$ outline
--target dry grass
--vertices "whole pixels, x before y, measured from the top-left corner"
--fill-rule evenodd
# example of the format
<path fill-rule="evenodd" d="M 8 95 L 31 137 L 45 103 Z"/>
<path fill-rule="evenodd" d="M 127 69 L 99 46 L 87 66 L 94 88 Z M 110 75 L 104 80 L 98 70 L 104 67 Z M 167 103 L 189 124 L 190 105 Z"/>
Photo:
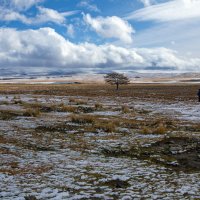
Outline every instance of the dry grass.
<path fill-rule="evenodd" d="M 76 99 L 72 97 L 70 97 L 69 100 L 70 103 L 72 103 L 76 102 Z"/>
<path fill-rule="evenodd" d="M 40 110 L 36 108 L 37 109 L 30 109 L 30 108 L 26 110 L 23 114 L 23 116 L 30 117 L 39 117 L 41 114 Z"/>
<path fill-rule="evenodd" d="M 168 130 L 167 129 L 163 124 L 159 124 L 156 128 L 146 127 L 148 126 L 143 127 L 141 131 L 142 134 L 166 134 Z"/>
<path fill-rule="evenodd" d="M 102 131 L 109 132 L 115 132 L 116 131 L 116 127 L 115 123 L 111 122 L 99 121 L 100 122 L 96 122 L 94 125 L 94 128 Z"/>
<path fill-rule="evenodd" d="M 118 97 L 116 96 L 125 97 L 130 97 L 138 99 L 149 99 L 157 101 L 176 101 L 174 102 L 181 101 L 196 101 L 197 103 L 197 98 L 196 94 L 199 88 L 199 84 L 132 84 L 121 86 L 119 91 L 117 93 L 113 87 L 105 84 L 82 84 L 50 85 L 42 85 L 14 84 L 0 84 L 0 93 L 5 95 L 12 94 L 39 94 L 48 95 L 73 96 L 94 97 L 99 96 L 103 96 Z"/>
<path fill-rule="evenodd" d="M 129 107 L 126 105 L 124 105 L 121 107 L 122 113 L 129 113 L 130 111 Z"/>
<path fill-rule="evenodd" d="M 78 99 L 77 101 L 76 99 L 76 105 L 87 105 L 87 101 L 86 100 L 82 100 Z"/>
<path fill-rule="evenodd" d="M 141 131 L 142 134 L 152 134 L 152 130 L 147 127 L 143 127 L 143 129 Z"/>
<path fill-rule="evenodd" d="M 79 151 L 84 152 L 88 150 L 91 150 L 92 149 L 92 145 L 87 141 L 89 140 L 87 140 L 83 137 L 77 137 L 73 139 L 75 140 L 75 141 L 69 144 L 68 147 L 69 148 L 74 151 Z"/>
<path fill-rule="evenodd" d="M 94 112 L 94 108 L 92 107 L 86 106 L 88 107 L 84 106 L 78 106 L 77 110 L 79 111 L 77 112 L 86 113 L 90 113 Z"/>
<path fill-rule="evenodd" d="M 118 126 L 125 128 L 132 129 L 139 129 L 140 126 L 142 122 L 140 121 L 138 121 L 134 119 L 120 118 L 116 118 L 118 119 L 114 119 L 118 122 Z"/>
<path fill-rule="evenodd" d="M 61 105 L 61 107 L 59 107 L 59 111 L 62 112 L 69 112 L 76 113 L 77 111 L 77 107 L 64 105 Z"/>
<path fill-rule="evenodd" d="M 23 115 L 21 111 L 7 110 L 0 110 L 0 119 L 3 120 L 11 120 L 19 116 L 22 116 Z"/>
<path fill-rule="evenodd" d="M 52 166 L 48 165 L 50 166 L 46 165 L 48 166 L 41 166 L 37 167 L 27 166 L 23 168 L 16 168 L 18 167 L 12 168 L 12 165 L 10 170 L 10 168 L 2 169 L 0 169 L 0 173 L 3 173 L 11 175 L 23 175 L 31 173 L 32 174 L 37 174 L 35 175 L 41 174 L 47 172 L 52 169 Z"/>
<path fill-rule="evenodd" d="M 70 116 L 70 118 L 71 122 L 81 124 L 89 124 L 91 125 L 87 126 L 84 127 L 85 131 L 90 132 L 96 132 L 96 130 L 99 130 L 107 132 L 114 132 L 116 131 L 116 127 L 120 124 L 119 123 L 118 121 L 114 119 L 108 120 L 102 119 L 97 116 L 87 115 L 74 115 L 74 114 Z"/>
<path fill-rule="evenodd" d="M 166 127 L 162 124 L 161 124 L 152 132 L 155 134 L 166 134 L 167 132 L 167 131 Z"/>
<path fill-rule="evenodd" d="M 78 99 L 70 97 L 69 99 L 69 103 L 72 103 L 78 105 L 87 105 L 88 100 L 87 102 L 87 100 Z"/>
<path fill-rule="evenodd" d="M 95 110 L 98 110 L 99 111 L 103 109 L 103 105 L 99 103 L 95 103 Z"/>
<path fill-rule="evenodd" d="M 11 102 L 5 101 L 0 101 L 0 105 L 9 105 L 10 103 Z"/>
<path fill-rule="evenodd" d="M 94 123 L 95 121 L 95 116 L 87 115 L 74 115 L 74 114 L 70 116 L 71 122 L 81 124 Z"/>
<path fill-rule="evenodd" d="M 41 102 L 36 102 L 32 103 L 22 102 L 22 106 L 23 104 L 24 108 L 31 109 L 37 109 L 41 112 L 48 112 L 57 111 L 59 106 L 54 103 L 49 104 L 39 103 Z"/>
<path fill-rule="evenodd" d="M 190 128 L 192 131 L 196 132 L 200 132 L 200 124 L 194 124 L 196 125 L 192 125 Z"/>

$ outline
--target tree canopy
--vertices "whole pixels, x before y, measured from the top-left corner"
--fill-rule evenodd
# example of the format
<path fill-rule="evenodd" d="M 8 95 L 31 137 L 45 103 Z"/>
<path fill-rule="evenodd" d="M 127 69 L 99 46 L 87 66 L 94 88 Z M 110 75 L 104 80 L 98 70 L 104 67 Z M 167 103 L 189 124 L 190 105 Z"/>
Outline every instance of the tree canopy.
<path fill-rule="evenodd" d="M 128 84 L 130 81 L 128 77 L 123 74 L 114 72 L 110 73 L 109 73 L 104 76 L 105 81 L 109 84 L 113 85 L 117 85 L 116 86 L 117 91 L 119 89 L 119 85 L 126 84 Z"/>

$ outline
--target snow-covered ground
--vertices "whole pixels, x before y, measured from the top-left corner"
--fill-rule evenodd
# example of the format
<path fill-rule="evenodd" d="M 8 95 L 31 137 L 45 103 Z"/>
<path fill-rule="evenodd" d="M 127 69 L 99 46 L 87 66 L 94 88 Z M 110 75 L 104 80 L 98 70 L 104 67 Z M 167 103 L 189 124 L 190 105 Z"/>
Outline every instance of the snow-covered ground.
<path fill-rule="evenodd" d="M 127 134 L 121 133 L 106 133 L 102 131 L 97 134 L 90 132 L 78 133 L 68 130 L 50 132 L 36 129 L 38 126 L 50 126 L 67 121 L 69 113 L 50 112 L 38 117 L 26 117 L 20 116 L 12 120 L 0 120 L 0 185 L 0 199 L 5 200 L 23 200 L 25 196 L 33 195 L 42 200 L 51 199 L 51 200 L 70 199 L 121 199 L 125 200 L 140 199 L 200 199 L 200 172 L 188 172 L 177 171 L 154 164 L 150 163 L 146 160 L 140 160 L 135 158 L 119 157 L 112 157 L 104 156 L 101 152 L 102 148 L 110 147 L 115 148 L 122 147 L 126 148 L 130 144 L 136 143 L 140 140 L 147 140 L 150 142 L 165 136 L 160 135 L 142 135 L 131 130 L 126 130 Z M 146 102 L 136 101 L 132 102 L 127 99 L 122 99 L 122 101 L 138 110 L 142 109 L 152 111 L 146 115 L 154 117 L 159 113 L 172 118 L 177 118 L 182 120 L 199 122 L 200 118 L 199 105 L 194 103 L 181 103 L 171 104 L 156 102 Z M 120 116 L 130 118 L 128 114 L 124 114 L 115 110 L 120 107 L 117 99 L 117 102 L 108 98 L 90 100 L 88 104 L 94 105 L 98 100 L 105 108 L 109 107 L 113 110 L 97 111 L 92 114 L 106 117 L 115 117 Z M 61 102 L 68 103 L 68 97 L 51 97 L 52 99 L 42 96 L 37 96 L 37 101 L 42 103 L 55 102 L 59 103 Z M 19 110 L 24 109 L 18 105 L 0 105 L 0 110 L 8 109 Z M 21 95 L 20 100 L 27 102 L 33 102 L 36 97 L 29 95 Z M 111 181 L 124 181 L 128 185 L 113 185 L 108 183 Z M 11 95 L 7 97 L 0 96 L 1 101 L 7 101 L 11 103 L 13 96 Z M 142 120 L 144 116 L 136 116 Z"/>
<path fill-rule="evenodd" d="M 137 101 L 139 102 L 134 102 L 134 104 L 132 104 L 136 107 L 134 108 L 143 109 L 141 108 L 149 110 L 153 112 L 152 114 L 160 113 L 164 114 L 173 118 L 176 118 L 184 120 L 200 122 L 200 104 L 199 102 L 193 103 L 195 102 L 186 102 L 188 103 L 183 102 L 173 103 L 147 102 L 143 102 Z"/>

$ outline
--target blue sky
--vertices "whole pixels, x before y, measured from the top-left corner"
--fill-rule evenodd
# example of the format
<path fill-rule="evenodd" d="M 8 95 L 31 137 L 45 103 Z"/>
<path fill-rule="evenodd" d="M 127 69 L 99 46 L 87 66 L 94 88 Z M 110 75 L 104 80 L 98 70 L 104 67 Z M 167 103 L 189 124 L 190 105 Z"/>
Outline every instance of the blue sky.
<path fill-rule="evenodd" d="M 200 42 L 199 38 L 200 30 L 200 0 L 174 0 L 170 1 L 158 0 L 52 0 L 0 0 L 0 68 L 3 74 L 27 74 L 36 73 L 40 74 L 63 73 L 102 73 L 110 71 L 146 71 L 154 69 L 165 72 L 169 71 L 180 72 L 188 71 L 195 72 L 200 72 Z"/>

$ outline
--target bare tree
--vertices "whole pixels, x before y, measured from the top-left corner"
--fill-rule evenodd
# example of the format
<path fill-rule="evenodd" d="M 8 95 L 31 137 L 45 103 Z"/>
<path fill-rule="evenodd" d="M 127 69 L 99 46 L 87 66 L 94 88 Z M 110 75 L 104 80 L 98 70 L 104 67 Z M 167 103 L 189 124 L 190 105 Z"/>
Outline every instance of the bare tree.
<path fill-rule="evenodd" d="M 116 85 L 116 89 L 118 90 L 119 89 L 119 85 L 126 84 L 128 84 L 130 81 L 128 77 L 123 74 L 118 73 L 114 72 L 107 74 L 104 76 L 105 81 L 110 84 L 112 85 Z"/>

